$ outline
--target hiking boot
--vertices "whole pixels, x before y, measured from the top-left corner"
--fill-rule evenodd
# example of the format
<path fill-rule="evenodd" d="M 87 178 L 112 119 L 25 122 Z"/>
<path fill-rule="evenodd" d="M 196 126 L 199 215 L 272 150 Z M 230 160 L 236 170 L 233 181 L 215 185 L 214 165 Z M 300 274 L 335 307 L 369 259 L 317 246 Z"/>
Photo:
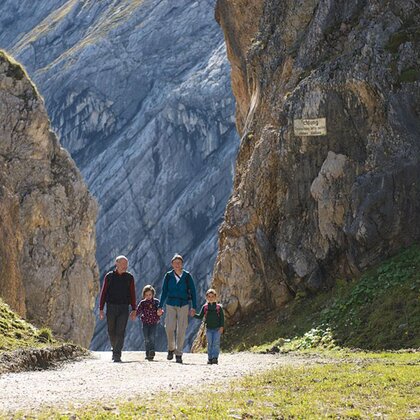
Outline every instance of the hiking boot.
<path fill-rule="evenodd" d="M 172 360 L 174 355 L 174 351 L 168 350 L 167 360 Z"/>
<path fill-rule="evenodd" d="M 150 352 L 148 351 L 146 351 L 145 358 L 147 360 L 149 360 L 150 354 Z"/>
<path fill-rule="evenodd" d="M 121 358 L 119 358 L 115 357 L 113 361 L 115 362 L 113 363 L 121 363 L 122 362 Z"/>
<path fill-rule="evenodd" d="M 182 358 L 182 356 L 180 356 L 176 355 L 176 363 L 180 363 L 181 364 L 183 363 Z"/>
<path fill-rule="evenodd" d="M 213 363 L 212 359 L 208 359 L 207 364 L 212 364 Z"/>
<path fill-rule="evenodd" d="M 212 364 L 218 364 L 218 358 L 213 358 L 212 360 Z"/>

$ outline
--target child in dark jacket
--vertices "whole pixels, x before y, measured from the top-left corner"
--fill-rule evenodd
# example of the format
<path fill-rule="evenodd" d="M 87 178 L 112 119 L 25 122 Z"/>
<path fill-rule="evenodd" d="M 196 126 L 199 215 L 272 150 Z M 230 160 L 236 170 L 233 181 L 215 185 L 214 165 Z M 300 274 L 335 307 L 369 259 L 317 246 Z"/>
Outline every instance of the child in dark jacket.
<path fill-rule="evenodd" d="M 159 305 L 159 300 L 155 298 L 155 289 L 150 285 L 146 285 L 143 289 L 142 294 L 143 300 L 141 300 L 137 307 L 136 313 L 142 322 L 146 353 L 146 360 L 153 361 L 155 354 L 155 338 L 157 326 L 160 320 L 160 317 L 157 312 Z"/>
<path fill-rule="evenodd" d="M 206 293 L 206 304 L 203 305 L 199 314 L 195 315 L 195 318 L 202 319 L 206 327 L 207 348 L 208 356 L 208 364 L 218 364 L 218 359 L 220 351 L 220 337 L 224 330 L 224 314 L 222 306 L 217 303 L 217 292 L 213 289 L 209 289 Z"/>

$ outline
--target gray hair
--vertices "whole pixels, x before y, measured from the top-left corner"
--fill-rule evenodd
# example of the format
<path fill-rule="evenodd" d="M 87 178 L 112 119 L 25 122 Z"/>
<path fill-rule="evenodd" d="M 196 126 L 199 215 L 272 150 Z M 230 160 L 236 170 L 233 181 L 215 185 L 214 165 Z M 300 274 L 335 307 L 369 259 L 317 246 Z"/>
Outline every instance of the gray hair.
<path fill-rule="evenodd" d="M 126 260 L 128 263 L 128 258 L 123 255 L 120 255 L 116 257 L 115 261 L 117 262 L 121 260 Z"/>
<path fill-rule="evenodd" d="M 171 262 L 173 262 L 173 261 L 178 259 L 181 260 L 183 263 L 183 257 L 179 254 L 177 253 L 172 257 Z"/>

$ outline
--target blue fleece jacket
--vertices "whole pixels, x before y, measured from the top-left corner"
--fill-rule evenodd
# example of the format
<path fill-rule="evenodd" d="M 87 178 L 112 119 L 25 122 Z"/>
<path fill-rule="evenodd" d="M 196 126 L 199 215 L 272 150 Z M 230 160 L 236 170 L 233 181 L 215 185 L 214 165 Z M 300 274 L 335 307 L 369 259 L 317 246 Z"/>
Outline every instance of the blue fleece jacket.
<path fill-rule="evenodd" d="M 196 291 L 193 279 L 189 272 L 184 270 L 180 279 L 178 283 L 176 281 L 174 271 L 173 269 L 165 274 L 163 281 L 162 292 L 160 298 L 160 303 L 159 307 L 161 308 L 166 304 L 173 306 L 178 306 L 180 307 L 189 304 L 188 294 L 187 287 L 187 276 L 188 278 L 188 286 L 190 291 L 190 295 L 192 302 L 192 308 L 196 309 Z"/>

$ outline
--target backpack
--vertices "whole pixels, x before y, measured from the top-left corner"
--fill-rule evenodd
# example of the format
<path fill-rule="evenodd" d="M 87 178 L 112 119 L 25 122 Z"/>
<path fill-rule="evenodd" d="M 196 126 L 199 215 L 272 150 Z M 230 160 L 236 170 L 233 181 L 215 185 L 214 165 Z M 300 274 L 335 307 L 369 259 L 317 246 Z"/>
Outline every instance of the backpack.
<path fill-rule="evenodd" d="M 221 306 L 220 304 L 216 303 L 216 311 L 219 318 L 220 318 Z M 207 303 L 203 306 L 204 312 L 204 318 L 205 320 L 207 315 L 208 309 L 208 303 Z"/>

